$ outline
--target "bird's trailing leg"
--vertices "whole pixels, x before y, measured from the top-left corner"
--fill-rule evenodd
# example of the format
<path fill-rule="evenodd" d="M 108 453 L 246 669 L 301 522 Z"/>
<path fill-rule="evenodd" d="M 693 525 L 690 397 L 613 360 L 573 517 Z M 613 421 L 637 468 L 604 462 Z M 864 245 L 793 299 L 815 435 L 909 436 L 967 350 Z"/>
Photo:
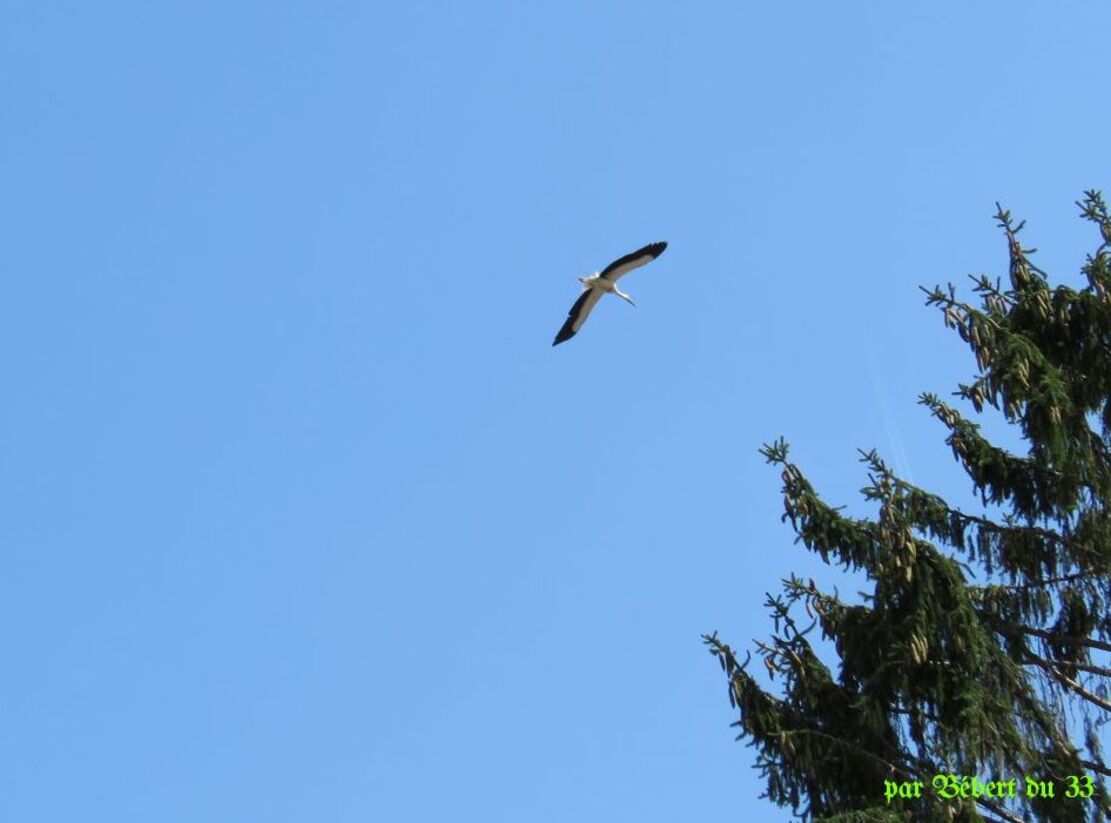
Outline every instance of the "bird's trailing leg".
<path fill-rule="evenodd" d="M 615 287 L 613 292 L 626 301 L 631 305 L 635 307 L 635 303 L 630 296 L 622 292 Z"/>

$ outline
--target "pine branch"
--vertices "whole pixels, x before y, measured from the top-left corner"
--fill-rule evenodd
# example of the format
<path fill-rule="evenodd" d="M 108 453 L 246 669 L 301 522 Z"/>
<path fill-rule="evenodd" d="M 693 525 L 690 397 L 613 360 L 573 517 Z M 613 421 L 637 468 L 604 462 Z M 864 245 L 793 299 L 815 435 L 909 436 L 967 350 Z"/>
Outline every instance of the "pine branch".
<path fill-rule="evenodd" d="M 1106 776 L 1111 777 L 1111 769 L 1107 768 L 1107 767 L 1095 762 L 1087 760 L 1079 760 L 1080 764 L 1086 768 Z"/>
<path fill-rule="evenodd" d="M 1108 668 L 1079 662 L 1056 660 L 1050 660 L 1031 654 L 1025 662 L 1030 664 L 1041 665 L 1066 666 L 1084 671 L 1089 673 L 1111 678 L 1111 668 Z"/>
<path fill-rule="evenodd" d="M 1111 712 L 1111 701 L 1106 700 L 1088 691 L 1080 684 L 1066 675 L 1050 663 L 1034 659 L 1043 668 L 1056 680 L 1064 686 L 1083 698 L 1106 711 Z"/>
<path fill-rule="evenodd" d="M 1084 638 L 1070 637 L 1059 633 L 1055 633 L 1022 625 L 1017 625 L 1014 630 L 1051 641 L 1066 642 L 1070 644 L 1107 651 L 1111 651 L 1111 644 L 1091 638 Z M 994 629 L 998 632 L 1006 634 L 1014 632 L 1002 626 L 995 626 Z"/>
<path fill-rule="evenodd" d="M 1035 588 L 1041 588 L 1047 586 L 1060 584 L 1088 578 L 1097 578 L 1105 576 L 1104 572 L 1093 571 L 1089 570 L 1066 575 L 1054 578 L 1033 581 L 1025 584 L 1003 585 L 1002 584 L 994 587 L 1015 591 L 1026 591 Z M 1057 539 L 1064 542 L 1064 538 L 1057 536 Z"/>

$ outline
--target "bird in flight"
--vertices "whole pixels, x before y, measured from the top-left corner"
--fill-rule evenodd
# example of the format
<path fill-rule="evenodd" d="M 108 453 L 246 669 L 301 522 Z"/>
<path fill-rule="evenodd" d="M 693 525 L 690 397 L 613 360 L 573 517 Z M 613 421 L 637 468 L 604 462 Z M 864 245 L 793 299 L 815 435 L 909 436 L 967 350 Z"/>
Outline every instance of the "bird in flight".
<path fill-rule="evenodd" d="M 645 246 L 612 262 L 601 271 L 587 277 L 578 278 L 583 285 L 583 291 L 572 307 L 566 320 L 554 339 L 553 347 L 571 338 L 582 328 L 593 308 L 606 292 L 613 293 L 635 306 L 630 296 L 619 290 L 616 284 L 618 279 L 629 272 L 650 262 L 663 253 L 667 246 L 667 242 L 656 242 Z"/>

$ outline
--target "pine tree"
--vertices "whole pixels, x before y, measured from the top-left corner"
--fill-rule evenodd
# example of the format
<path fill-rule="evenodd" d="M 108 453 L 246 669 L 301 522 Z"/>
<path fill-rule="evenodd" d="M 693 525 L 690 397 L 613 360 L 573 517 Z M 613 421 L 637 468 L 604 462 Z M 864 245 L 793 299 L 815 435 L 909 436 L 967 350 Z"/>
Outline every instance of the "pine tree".
<path fill-rule="evenodd" d="M 785 513 L 800 541 L 824 560 L 864 574 L 870 589 L 859 603 L 850 603 L 792 575 L 767 602 L 776 627 L 769 641 L 755 644 L 771 677 L 784 680 L 779 697 L 764 691 L 732 648 L 714 634 L 703 637 L 727 675 L 729 700 L 739 713 L 739 736 L 755 747 L 768 799 L 806 819 L 832 821 L 1102 821 L 1111 816 L 1100 736 L 1111 717 L 1111 510 L 1111 217 L 1099 192 L 1089 191 L 1078 205 L 1083 218 L 1097 225 L 1102 243 L 1082 268 L 1088 284 L 1081 290 L 1051 285 L 1018 239 L 1023 226 L 1000 207 L 996 215 L 1009 247 L 1009 289 L 986 277 L 973 278 L 979 306 L 959 301 L 955 287 L 923 290 L 976 357 L 976 378 L 953 393 L 982 415 L 988 405 L 1020 430 L 1025 454 L 1012 453 L 987 440 L 976 423 L 932 393 L 919 400 L 949 430 L 946 442 L 972 481 L 981 505 L 971 513 L 898 477 L 874 451 L 862 454 L 870 483 L 861 493 L 879 509 L 873 519 L 853 519 L 822 500 L 789 456 L 784 440 L 765 445 L 761 453 L 782 471 Z M 837 677 L 819 658 L 814 643 L 825 642 L 841 661 Z M 1027 777 L 1041 790 L 1052 783 L 1054 797 L 1027 797 Z"/>

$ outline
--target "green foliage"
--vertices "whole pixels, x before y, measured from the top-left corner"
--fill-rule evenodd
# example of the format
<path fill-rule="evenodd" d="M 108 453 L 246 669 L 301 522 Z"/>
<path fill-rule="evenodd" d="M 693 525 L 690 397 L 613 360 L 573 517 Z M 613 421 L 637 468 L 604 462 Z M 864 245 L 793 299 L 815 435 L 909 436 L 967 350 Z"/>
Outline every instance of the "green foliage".
<path fill-rule="evenodd" d="M 827 562 L 862 573 L 872 585 L 862 604 L 851 604 L 793 576 L 766 603 L 775 623 L 772 637 L 755 645 L 770 677 L 783 680 L 780 697 L 766 691 L 716 633 L 703 638 L 726 674 L 729 700 L 739 713 L 739 736 L 755 747 L 768 798 L 807 819 L 841 823 L 977 820 L 1102 821 L 1111 815 L 1104 779 L 1111 774 L 1099 745 L 1102 725 L 1110 720 L 1111 647 L 1111 217 L 1099 193 L 1090 190 L 1079 204 L 1082 217 L 1096 224 L 1101 242 L 1082 269 L 1088 283 L 1081 291 L 1051 284 L 1018 239 L 1023 226 L 1000 207 L 996 216 L 1007 241 L 1009 289 L 986 277 L 972 278 L 980 306 L 961 302 L 953 285 L 926 290 L 927 300 L 968 345 L 976 362 L 976 379 L 953 392 L 981 415 L 990 406 L 1020 430 L 1027 452 L 1015 455 L 984 438 L 978 425 L 931 393 L 919 400 L 948 430 L 946 443 L 975 486 L 985 511 L 971 514 L 897 476 L 874 451 L 861 454 L 870 481 L 861 493 L 879 508 L 873 519 L 852 519 L 822 500 L 778 440 L 761 451 L 781 471 L 785 519 L 804 546 Z M 1058 793 L 1052 798 L 965 796 L 943 799 L 928 788 L 935 775 L 973 775 L 982 781 L 1052 781 Z M 816 628 L 841 660 L 836 677 L 816 654 L 811 639 Z M 920 797 L 884 796 L 885 783 L 926 785 Z M 1091 797 L 1065 797 L 1066 787 L 1091 777 Z M 971 564 L 980 566 L 989 585 L 972 583 Z M 801 608 L 810 625 L 796 623 Z"/>

